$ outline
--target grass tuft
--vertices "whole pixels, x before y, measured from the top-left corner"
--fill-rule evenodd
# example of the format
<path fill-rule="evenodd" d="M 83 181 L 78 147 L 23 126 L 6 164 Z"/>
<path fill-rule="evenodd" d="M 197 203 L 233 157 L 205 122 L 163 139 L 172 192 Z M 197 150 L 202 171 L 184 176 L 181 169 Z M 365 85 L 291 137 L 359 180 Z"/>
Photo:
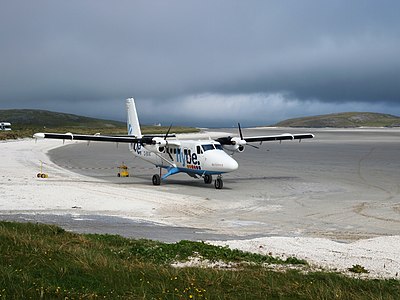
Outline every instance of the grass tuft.
<path fill-rule="evenodd" d="M 362 274 L 362 273 L 366 274 L 370 272 L 364 267 L 360 265 L 356 264 L 357 265 L 354 265 L 350 268 L 348 268 L 349 271 L 353 273 Z"/>

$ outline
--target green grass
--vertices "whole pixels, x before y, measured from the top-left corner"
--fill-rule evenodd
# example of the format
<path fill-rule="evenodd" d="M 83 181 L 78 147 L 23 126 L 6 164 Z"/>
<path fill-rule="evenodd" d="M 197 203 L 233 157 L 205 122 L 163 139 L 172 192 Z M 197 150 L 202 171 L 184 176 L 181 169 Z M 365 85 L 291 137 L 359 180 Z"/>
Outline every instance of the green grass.
<path fill-rule="evenodd" d="M 359 274 L 366 273 L 366 274 L 370 272 L 364 267 L 360 265 L 356 264 L 357 265 L 354 265 L 350 268 L 348 268 L 349 271 L 355 273 Z"/>
<path fill-rule="evenodd" d="M 233 251 L 223 247 L 215 247 L 202 243 L 183 241 L 176 244 L 167 244 L 146 240 L 133 240 L 111 235 L 83 235 L 67 232 L 56 226 L 30 224 L 26 223 L 0 222 L 0 299 L 164 299 L 400 299 L 400 282 L 393 280 L 364 280 L 349 278 L 339 274 L 322 272 L 303 274 L 299 271 L 275 272 L 261 266 L 265 263 L 273 263 L 286 264 L 287 262 L 272 257 Z M 184 260 L 193 255 L 211 259 L 243 263 L 232 270 L 222 270 L 202 268 L 172 268 L 169 263 L 178 260 Z M 293 261 L 304 265 L 304 261 Z"/>

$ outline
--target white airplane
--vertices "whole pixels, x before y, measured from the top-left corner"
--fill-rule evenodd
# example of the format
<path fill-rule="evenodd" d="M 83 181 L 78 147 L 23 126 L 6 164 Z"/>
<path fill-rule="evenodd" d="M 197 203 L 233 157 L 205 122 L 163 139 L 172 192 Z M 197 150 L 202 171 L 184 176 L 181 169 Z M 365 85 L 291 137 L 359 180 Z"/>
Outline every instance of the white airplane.
<path fill-rule="evenodd" d="M 231 156 L 236 152 L 243 152 L 246 145 L 258 148 L 248 143 L 270 141 L 297 140 L 313 138 L 314 134 L 285 134 L 265 136 L 244 137 L 239 124 L 239 136 L 225 136 L 212 140 L 180 140 L 174 135 L 169 135 L 171 126 L 164 136 L 142 136 L 134 100 L 130 98 L 126 100 L 128 136 L 112 136 L 96 134 L 94 135 L 85 135 L 68 133 L 64 134 L 52 133 L 36 133 L 33 137 L 37 139 L 47 138 L 52 139 L 93 141 L 127 143 L 131 152 L 136 156 L 160 168 L 160 174 L 153 175 L 152 180 L 153 185 L 160 185 L 161 181 L 174 174 L 181 173 L 185 173 L 194 178 L 203 178 L 206 184 L 211 184 L 213 180 L 212 176 L 217 176 L 215 183 L 215 189 L 222 189 L 223 185 L 222 174 L 234 171 L 238 168 L 238 163 Z M 161 169 L 166 169 L 167 173 L 161 176 Z M 229 156 L 225 151 L 230 152 Z"/>

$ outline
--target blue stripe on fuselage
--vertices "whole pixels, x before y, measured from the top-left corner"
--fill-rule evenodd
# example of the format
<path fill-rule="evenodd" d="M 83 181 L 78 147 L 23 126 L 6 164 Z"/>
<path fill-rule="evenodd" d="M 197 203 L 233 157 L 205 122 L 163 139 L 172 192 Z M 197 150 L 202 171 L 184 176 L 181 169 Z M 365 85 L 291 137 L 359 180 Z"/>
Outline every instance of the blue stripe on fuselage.
<path fill-rule="evenodd" d="M 168 170 L 168 173 L 162 176 L 162 179 L 165 179 L 170 176 L 179 173 L 184 173 L 200 175 L 200 176 L 205 175 L 219 175 L 227 172 L 214 171 L 200 170 L 189 169 L 187 168 L 174 167 L 158 166 Z"/>

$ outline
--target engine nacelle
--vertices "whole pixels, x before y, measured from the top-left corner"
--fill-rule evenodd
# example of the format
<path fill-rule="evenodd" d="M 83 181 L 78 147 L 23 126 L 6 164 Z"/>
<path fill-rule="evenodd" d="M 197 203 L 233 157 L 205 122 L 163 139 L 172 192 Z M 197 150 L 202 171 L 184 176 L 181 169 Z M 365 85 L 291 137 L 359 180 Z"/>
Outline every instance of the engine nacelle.
<path fill-rule="evenodd" d="M 234 152 L 238 152 L 240 153 L 244 151 L 245 150 L 245 146 L 244 145 L 240 145 L 236 144 L 237 145 L 222 145 L 223 148 L 228 151 L 234 153 Z"/>
<path fill-rule="evenodd" d="M 158 145 L 152 144 L 146 144 L 145 143 L 144 148 L 147 150 L 151 152 L 156 152 L 160 151 L 157 149 L 159 149 Z"/>
<path fill-rule="evenodd" d="M 156 152 L 163 153 L 165 151 L 166 147 L 164 146 L 160 146 L 156 144 L 147 144 L 143 146 L 145 147 L 144 148 L 151 152 Z"/>
<path fill-rule="evenodd" d="M 231 139 L 231 144 L 226 144 L 222 145 L 224 149 L 233 153 L 236 152 L 242 153 L 245 149 L 246 141 L 241 139 L 238 137 L 234 137 L 232 138 Z"/>
<path fill-rule="evenodd" d="M 146 141 L 147 143 L 144 144 L 144 148 L 151 152 L 157 152 L 161 153 L 164 152 L 165 148 L 167 145 L 167 141 L 160 137 L 153 137 L 153 138 Z"/>
<path fill-rule="evenodd" d="M 160 137 L 154 137 L 152 140 L 153 144 L 154 144 L 159 147 L 163 147 L 167 146 L 167 141 L 164 139 Z"/>

